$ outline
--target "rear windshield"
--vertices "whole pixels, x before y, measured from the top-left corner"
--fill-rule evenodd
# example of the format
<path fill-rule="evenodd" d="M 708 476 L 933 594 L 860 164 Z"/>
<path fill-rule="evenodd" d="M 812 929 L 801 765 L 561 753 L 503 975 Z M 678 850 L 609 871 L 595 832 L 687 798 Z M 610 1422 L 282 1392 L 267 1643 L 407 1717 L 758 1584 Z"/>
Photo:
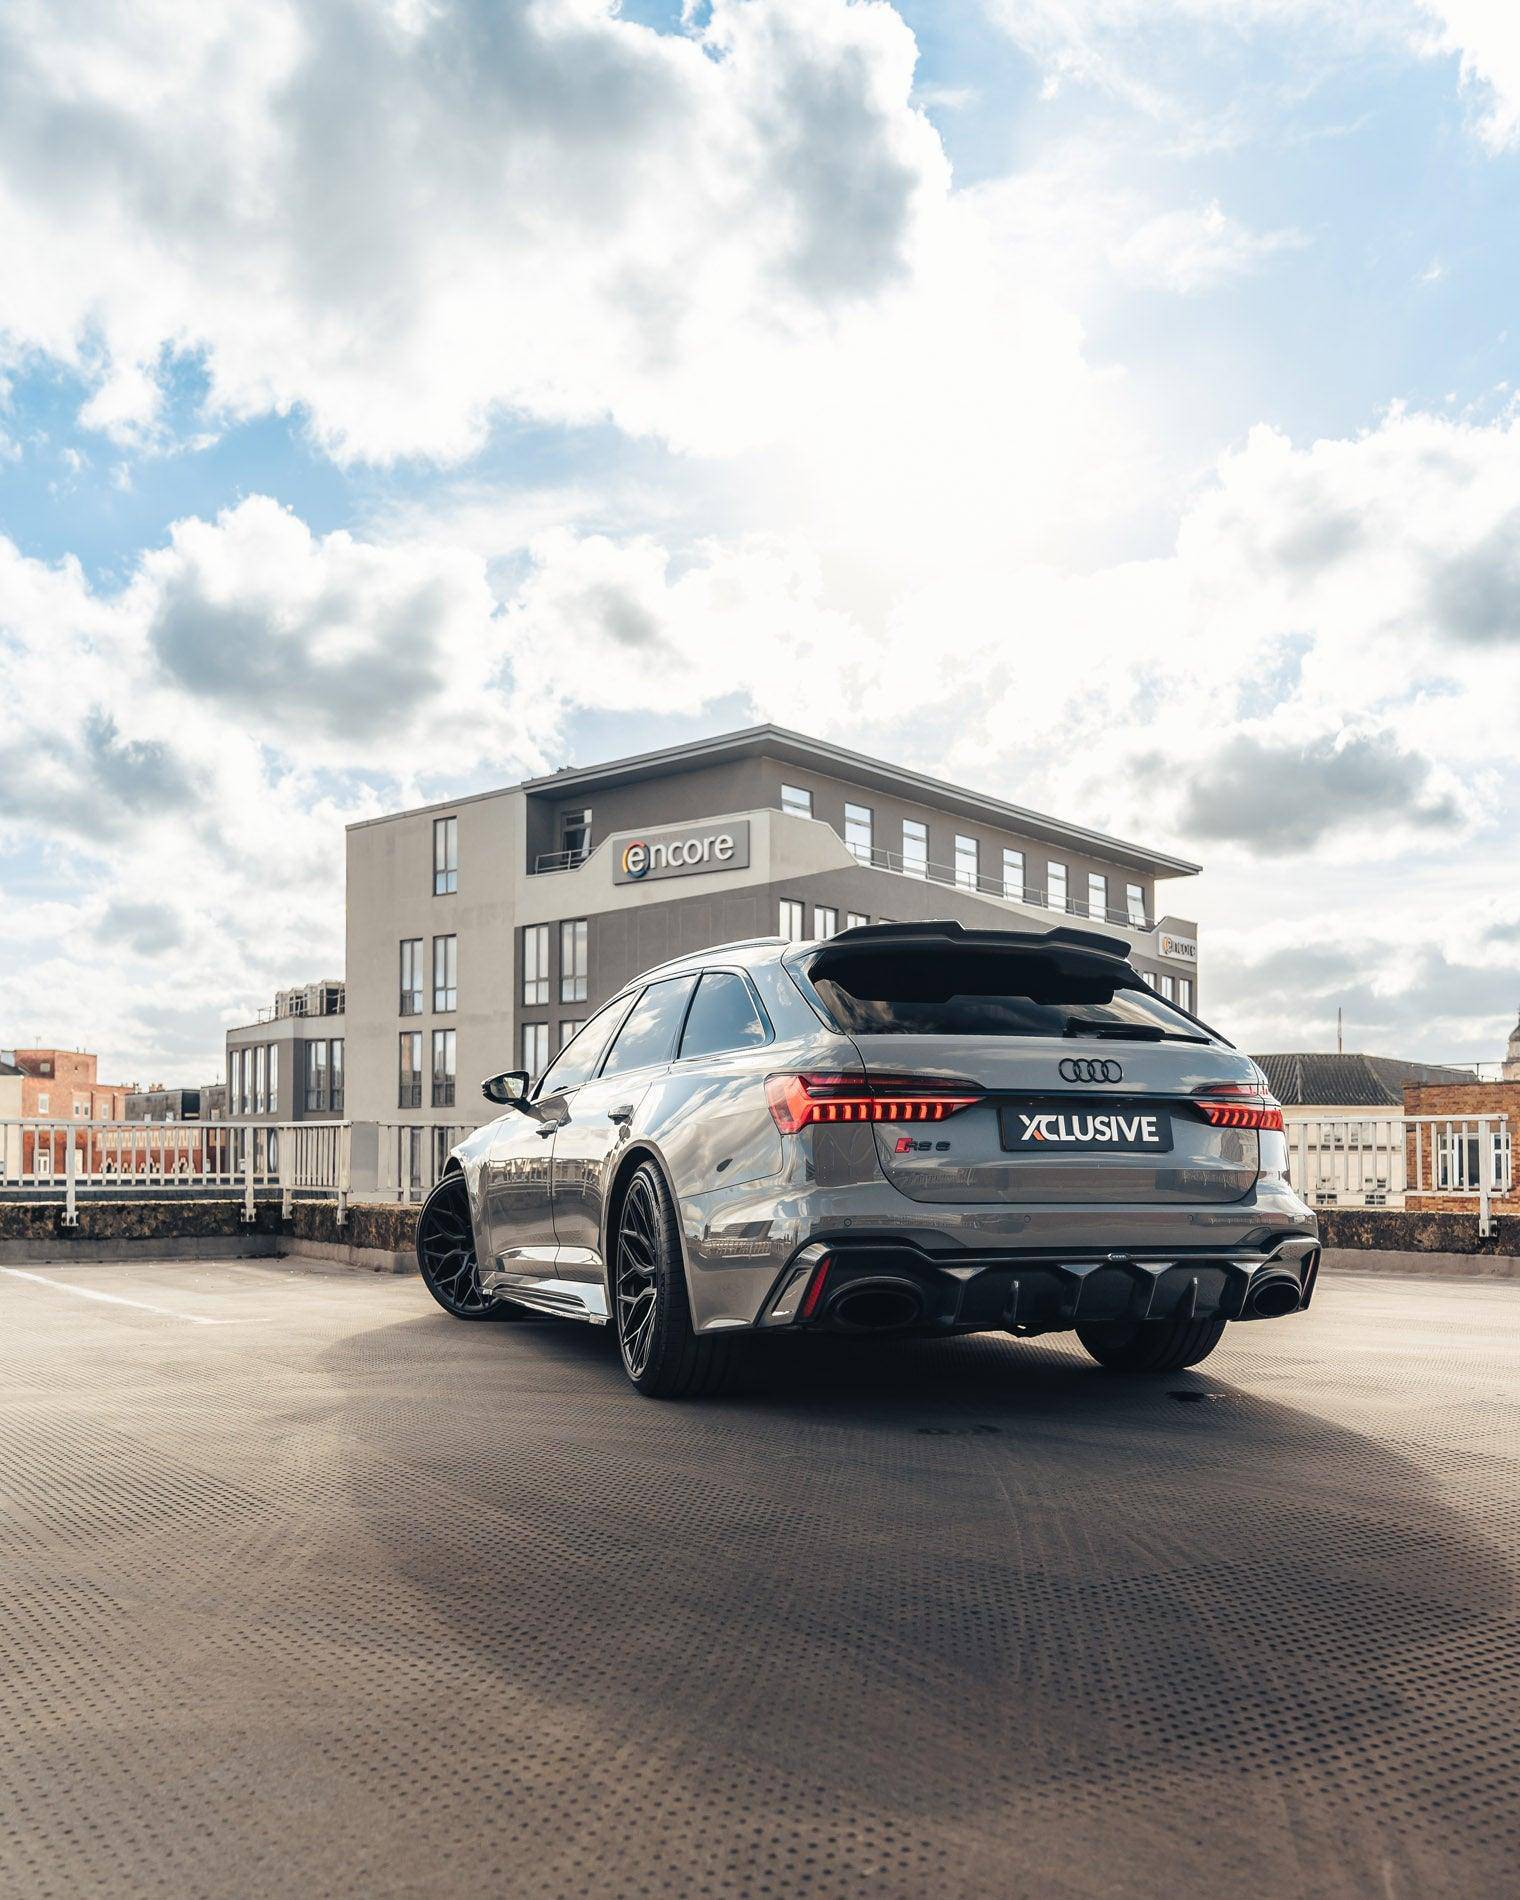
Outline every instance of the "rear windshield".
<path fill-rule="evenodd" d="M 812 983 L 839 1028 L 849 1034 L 926 1034 L 956 1036 L 1102 1036 L 1208 1040 L 1201 1028 L 1146 988 L 1132 970 L 1100 955 L 922 947 L 826 953 L 810 968 Z"/>

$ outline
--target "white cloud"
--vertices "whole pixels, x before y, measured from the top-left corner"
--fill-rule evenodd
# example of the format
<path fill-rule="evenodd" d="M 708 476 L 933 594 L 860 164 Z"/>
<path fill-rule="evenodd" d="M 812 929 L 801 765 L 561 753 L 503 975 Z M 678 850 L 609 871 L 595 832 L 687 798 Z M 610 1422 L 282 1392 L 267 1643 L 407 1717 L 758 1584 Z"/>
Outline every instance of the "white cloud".
<path fill-rule="evenodd" d="M 1118 247 L 1114 259 L 1122 271 L 1142 281 L 1153 281 L 1184 295 L 1213 287 L 1229 279 L 1258 270 L 1271 256 L 1303 247 L 1308 239 L 1291 228 L 1255 233 L 1227 215 L 1216 201 L 1196 209 L 1177 209 L 1155 215 L 1138 226 Z"/>
<path fill-rule="evenodd" d="M 459 457 L 478 447 L 498 410 L 575 424 L 610 416 L 624 430 L 721 447 L 768 434 L 787 410 L 783 365 L 805 346 L 829 353 L 862 305 L 911 284 L 926 223 L 944 206 L 949 174 L 929 121 L 910 103 L 914 41 L 892 9 L 833 0 L 717 0 L 701 29 L 664 35 L 618 17 L 611 0 L 461 0 L 403 12 L 340 0 L 238 0 L 129 9 L 62 0 L 0 15 L 0 254 L 0 326 L 12 343 L 80 366 L 95 382 L 85 423 L 136 440 L 153 428 L 166 356 L 203 354 L 215 414 L 303 410 L 318 438 L 340 458 Z"/>

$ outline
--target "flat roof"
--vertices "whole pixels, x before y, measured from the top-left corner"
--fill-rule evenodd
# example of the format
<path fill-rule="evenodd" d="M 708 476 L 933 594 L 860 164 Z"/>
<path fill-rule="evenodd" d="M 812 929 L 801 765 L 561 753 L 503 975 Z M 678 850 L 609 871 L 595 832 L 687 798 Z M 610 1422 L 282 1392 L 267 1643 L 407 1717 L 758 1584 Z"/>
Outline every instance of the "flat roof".
<path fill-rule="evenodd" d="M 413 811 L 442 810 L 476 799 L 518 789 L 526 794 L 562 796 L 646 780 L 731 759 L 765 756 L 845 778 L 1055 844 L 1059 844 L 1165 876 L 1197 875 L 1200 864 L 1065 821 L 772 724 L 765 724 L 587 766 L 566 768 L 498 790 L 418 807 Z M 380 818 L 357 821 L 348 830 L 386 821 Z"/>

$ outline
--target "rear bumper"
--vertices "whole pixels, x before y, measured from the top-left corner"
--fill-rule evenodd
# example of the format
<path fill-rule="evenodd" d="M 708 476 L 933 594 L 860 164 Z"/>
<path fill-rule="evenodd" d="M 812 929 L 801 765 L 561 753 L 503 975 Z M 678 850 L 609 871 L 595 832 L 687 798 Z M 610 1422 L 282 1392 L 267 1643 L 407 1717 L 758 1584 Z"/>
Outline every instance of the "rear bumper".
<path fill-rule="evenodd" d="M 1298 1235 L 1276 1239 L 1257 1251 L 1168 1250 L 1057 1255 L 1038 1251 L 936 1256 L 909 1242 L 882 1240 L 809 1243 L 789 1263 L 760 1312 L 760 1329 L 787 1327 L 849 1332 L 1004 1330 L 1026 1336 L 1104 1322 L 1196 1318 L 1250 1319 L 1306 1309 L 1311 1301 L 1321 1253 L 1316 1237 Z"/>

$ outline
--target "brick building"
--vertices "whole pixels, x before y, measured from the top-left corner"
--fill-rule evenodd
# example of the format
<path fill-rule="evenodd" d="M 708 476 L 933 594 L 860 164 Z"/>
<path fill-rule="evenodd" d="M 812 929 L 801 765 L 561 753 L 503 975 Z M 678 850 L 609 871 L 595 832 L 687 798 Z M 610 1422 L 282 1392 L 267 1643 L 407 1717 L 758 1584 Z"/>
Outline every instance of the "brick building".
<path fill-rule="evenodd" d="M 1410 1211 L 1478 1211 L 1480 1184 L 1486 1179 L 1490 1185 L 1490 1210 L 1496 1214 L 1520 1214 L 1520 1197 L 1515 1176 L 1515 1157 L 1520 1151 L 1520 1079 L 1411 1084 L 1403 1090 L 1405 1116 L 1438 1118 L 1433 1122 L 1405 1129 L 1406 1172 L 1410 1187 L 1405 1204 Z M 1483 1127 L 1479 1117 L 1501 1118 Z"/>
<path fill-rule="evenodd" d="M 31 1120 L 120 1120 L 125 1118 L 126 1099 L 135 1085 L 102 1083 L 98 1079 L 98 1057 L 93 1053 L 43 1048 L 0 1052 L 6 1063 L 21 1072 L 21 1118 Z"/>

